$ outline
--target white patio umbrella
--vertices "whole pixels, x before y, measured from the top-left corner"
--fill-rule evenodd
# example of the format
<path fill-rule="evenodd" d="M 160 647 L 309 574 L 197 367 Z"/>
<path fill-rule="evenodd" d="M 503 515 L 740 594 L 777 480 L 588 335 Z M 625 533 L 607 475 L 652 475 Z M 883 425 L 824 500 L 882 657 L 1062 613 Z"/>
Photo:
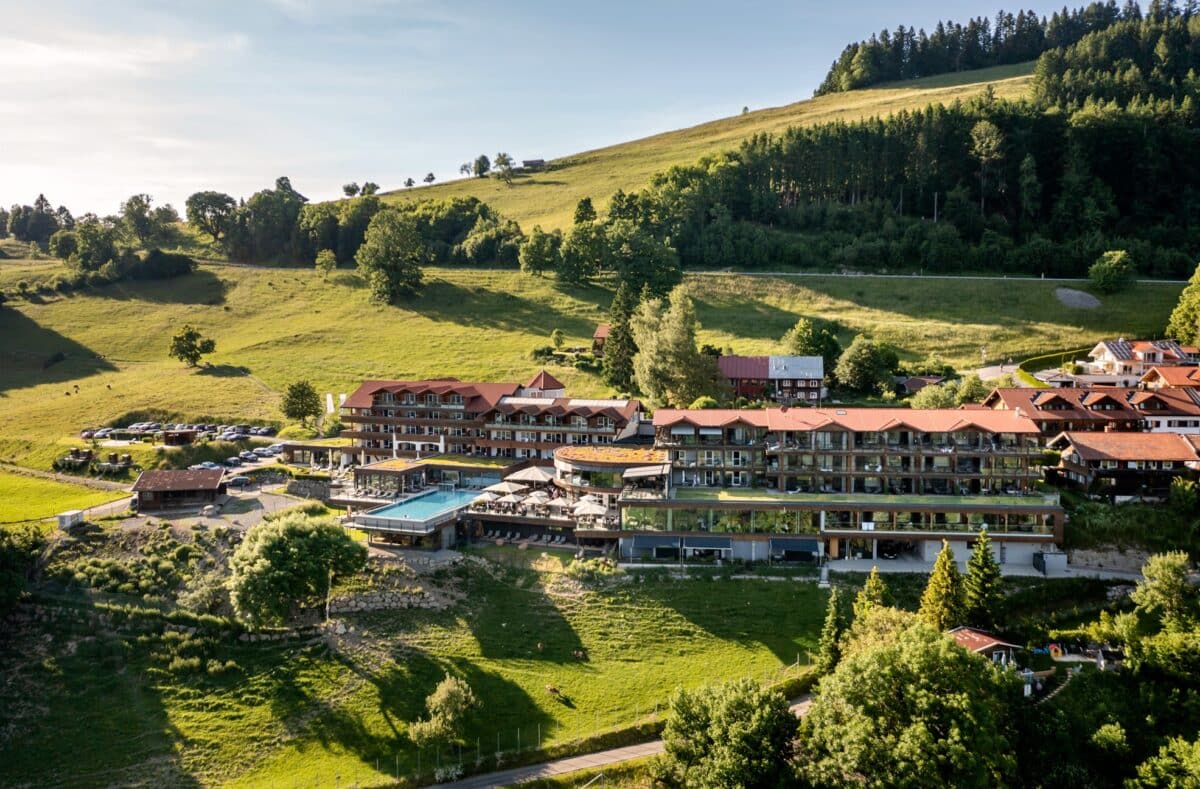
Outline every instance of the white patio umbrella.
<path fill-rule="evenodd" d="M 565 498 L 556 498 L 545 502 L 545 506 L 549 508 L 564 509 L 571 506 Z"/>
<path fill-rule="evenodd" d="M 496 493 L 484 492 L 475 498 L 471 503 L 486 503 L 496 501 L 499 497 Z"/>
<path fill-rule="evenodd" d="M 543 503 L 549 499 L 549 494 L 543 490 L 537 490 L 527 496 L 527 500 L 534 502 Z"/>
<path fill-rule="evenodd" d="M 549 482 L 554 479 L 554 472 L 542 466 L 531 466 L 510 474 L 505 479 L 509 481 L 543 484 Z"/>
<path fill-rule="evenodd" d="M 484 488 L 484 492 L 489 492 L 507 494 L 511 494 L 526 490 L 528 486 L 514 482 L 503 481 Z"/>
<path fill-rule="evenodd" d="M 601 516 L 607 514 L 608 508 L 597 502 L 579 502 L 572 511 L 576 516 L 587 517 Z"/>
<path fill-rule="evenodd" d="M 496 503 L 501 504 L 515 504 L 520 503 L 523 499 L 523 497 L 513 494 L 509 494 L 496 500 Z"/>
<path fill-rule="evenodd" d="M 599 500 L 595 495 L 591 494 L 586 494 L 578 499 L 579 502 L 598 502 Z"/>

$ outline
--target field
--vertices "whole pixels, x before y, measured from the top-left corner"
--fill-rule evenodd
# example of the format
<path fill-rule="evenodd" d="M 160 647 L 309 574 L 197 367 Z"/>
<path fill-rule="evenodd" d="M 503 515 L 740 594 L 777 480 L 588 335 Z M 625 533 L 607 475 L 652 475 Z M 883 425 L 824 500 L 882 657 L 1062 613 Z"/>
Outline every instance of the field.
<path fill-rule="evenodd" d="M 324 282 L 314 271 L 208 264 L 184 280 L 117 284 L 82 294 L 9 301 L 0 311 L 0 451 L 0 459 L 45 469 L 79 431 L 125 415 L 146 413 L 195 421 L 280 421 L 278 393 L 291 381 L 309 378 L 320 392 L 349 393 L 363 379 L 453 375 L 465 380 L 529 380 L 540 368 L 528 355 L 560 327 L 569 346 L 589 346 L 594 324 L 604 319 L 612 289 L 606 282 L 586 288 L 559 287 L 552 277 L 536 278 L 512 271 L 430 268 L 425 295 L 406 305 L 386 306 L 373 303 L 354 272 L 340 270 Z M 839 320 L 845 326 L 844 343 L 860 331 L 897 345 L 908 359 L 934 354 L 964 370 L 977 366 L 984 347 L 989 361 L 1089 345 L 1101 337 L 1154 335 L 1160 332 L 1182 286 L 1173 283 L 1141 284 L 1128 293 L 1107 297 L 1099 310 L 1071 310 L 1057 302 L 1053 283 L 1034 280 L 935 280 L 916 277 L 752 277 L 737 275 L 688 275 L 687 282 L 702 324 L 699 340 L 747 354 L 778 352 L 778 340 L 800 315 Z M 210 366 L 191 370 L 166 355 L 169 336 L 188 322 L 217 340 Z M 608 394 L 599 377 L 564 366 L 551 366 L 574 395 Z M 0 277 L 9 267 L 29 264 L 0 260 Z"/>
<path fill-rule="evenodd" d="M 631 581 L 618 578 L 584 584 L 565 575 L 560 560 L 512 550 L 489 550 L 490 559 L 421 584 L 458 597 L 448 611 L 396 610 L 345 617 L 354 633 L 327 643 L 248 644 L 234 639 L 205 647 L 207 658 L 237 666 L 218 673 L 180 674 L 153 657 L 172 643 L 152 637 L 93 637 L 91 632 L 63 632 L 51 644 L 30 633 L 0 642 L 0 664 L 9 667 L 0 686 L 0 701 L 20 737 L 0 731 L 0 784 L 96 786 L 143 782 L 164 785 L 290 785 L 377 784 L 416 771 L 418 755 L 404 736 L 405 726 L 421 714 L 423 699 L 447 671 L 467 680 L 483 704 L 468 726 L 463 760 L 474 762 L 477 742 L 485 759 L 501 749 L 510 763 L 519 741 L 527 751 L 540 739 L 547 749 L 648 719 L 676 686 L 742 677 L 771 678 L 813 649 L 824 610 L 824 595 L 811 583 L 713 579 L 673 580 L 659 572 Z M 439 756 L 426 750 L 420 767 L 428 775 Z M 62 758 L 63 743 L 72 743 L 69 758 Z M 458 760 L 447 748 L 440 760 Z"/>
<path fill-rule="evenodd" d="M 475 196 L 521 224 L 526 233 L 537 223 L 547 230 L 569 227 L 577 200 L 588 195 L 601 210 L 616 190 L 634 191 L 647 185 L 654 174 L 675 165 L 691 164 L 705 155 L 736 148 L 741 141 L 757 133 L 776 133 L 793 126 L 885 116 L 904 109 L 922 108 L 931 103 L 949 104 L 975 96 L 990 84 L 1000 98 L 1020 98 L 1027 92 L 1034 63 L 1026 63 L 876 86 L 872 89 L 834 94 L 779 107 L 759 110 L 592 151 L 579 153 L 549 162 L 546 171 L 516 177 L 511 187 L 496 179 L 464 179 L 387 194 L 388 200 L 405 200 Z M 524 152 L 529 159 L 537 152 Z"/>
<path fill-rule="evenodd" d="M 124 497 L 120 492 L 107 491 L 45 479 L 0 471 L 0 524 L 47 518 L 68 510 L 88 508 Z"/>

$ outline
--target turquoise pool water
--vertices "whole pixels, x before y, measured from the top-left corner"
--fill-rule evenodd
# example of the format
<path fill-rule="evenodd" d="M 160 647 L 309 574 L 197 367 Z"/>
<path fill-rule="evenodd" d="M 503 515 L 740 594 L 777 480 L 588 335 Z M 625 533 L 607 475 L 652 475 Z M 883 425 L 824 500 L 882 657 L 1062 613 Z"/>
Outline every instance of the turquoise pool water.
<path fill-rule="evenodd" d="M 476 491 L 452 490 L 448 491 L 438 490 L 409 500 L 388 505 L 370 511 L 364 514 L 374 517 L 399 519 L 417 521 L 427 521 L 439 515 L 462 507 L 468 504 L 480 494 Z"/>

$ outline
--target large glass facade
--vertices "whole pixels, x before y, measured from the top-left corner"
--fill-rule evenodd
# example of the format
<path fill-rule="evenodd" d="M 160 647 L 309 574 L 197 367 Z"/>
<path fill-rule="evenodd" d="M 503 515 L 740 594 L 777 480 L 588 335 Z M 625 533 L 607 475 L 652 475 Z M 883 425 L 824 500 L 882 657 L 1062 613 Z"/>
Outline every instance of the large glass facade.
<path fill-rule="evenodd" d="M 629 530 L 642 530 L 739 534 L 769 533 L 780 534 L 816 534 L 819 530 L 819 517 L 817 513 L 800 511 L 770 510 L 729 510 L 709 508 L 668 509 L 659 507 L 625 506 L 623 510 L 623 528 Z"/>

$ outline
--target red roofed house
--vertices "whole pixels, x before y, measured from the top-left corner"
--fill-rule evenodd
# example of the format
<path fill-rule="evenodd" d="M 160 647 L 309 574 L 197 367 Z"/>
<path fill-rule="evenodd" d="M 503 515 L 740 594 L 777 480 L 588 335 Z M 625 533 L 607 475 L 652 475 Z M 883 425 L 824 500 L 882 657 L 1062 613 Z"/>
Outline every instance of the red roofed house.
<path fill-rule="evenodd" d="M 593 352 L 595 356 L 602 357 L 604 346 L 611 332 L 611 324 L 599 324 L 595 330 L 593 336 Z"/>
<path fill-rule="evenodd" d="M 533 397 L 545 397 L 556 398 L 565 396 L 565 385 L 543 369 L 524 387 L 520 391 L 520 396 Z"/>
<path fill-rule="evenodd" d="M 1096 381 L 1114 385 L 1131 386 L 1153 366 L 1172 366 L 1193 364 L 1197 362 L 1197 348 L 1182 346 L 1174 340 L 1128 340 L 1121 338 L 1117 340 L 1102 341 L 1095 346 L 1089 354 L 1090 361 L 1084 368 L 1088 376 L 1108 376 L 1112 380 Z"/>
<path fill-rule="evenodd" d="M 959 626 L 946 633 L 961 647 L 972 653 L 981 655 L 995 663 L 1003 666 L 1014 665 L 1016 652 L 1022 648 L 1017 645 L 1007 642 L 986 631 L 964 626 Z"/>
<path fill-rule="evenodd" d="M 139 511 L 145 511 L 189 507 L 202 507 L 216 502 L 218 498 L 226 493 L 226 485 L 222 481 L 223 473 L 220 469 L 206 470 L 157 470 L 143 471 L 133 485 L 132 491 L 136 497 Z"/>
<path fill-rule="evenodd" d="M 1064 432 L 1050 442 L 1050 446 L 1061 451 L 1059 466 L 1046 470 L 1050 482 L 1074 484 L 1098 494 L 1119 497 L 1134 496 L 1164 498 L 1168 495 L 1171 482 L 1175 477 L 1184 476 L 1194 478 L 1200 460 L 1193 442 L 1197 437 L 1170 433 Z"/>
<path fill-rule="evenodd" d="M 763 398 L 786 404 L 799 403 L 815 404 L 826 394 L 823 385 L 824 373 L 822 356 L 755 356 L 721 355 L 717 360 L 722 377 L 727 379 L 734 395 L 738 397 Z"/>
<path fill-rule="evenodd" d="M 1200 367 L 1186 366 L 1153 366 L 1142 377 L 1139 382 L 1140 386 L 1154 390 L 1165 388 L 1193 389 L 1200 388 Z"/>
<path fill-rule="evenodd" d="M 1200 433 L 1200 389 L 1162 388 L 1151 391 L 1134 388 L 1112 387 L 1045 389 L 1023 388 L 998 388 L 992 391 L 983 403 L 990 408 L 1018 412 L 1033 420 L 1048 438 L 1065 431 L 1138 431 L 1186 433 Z"/>

